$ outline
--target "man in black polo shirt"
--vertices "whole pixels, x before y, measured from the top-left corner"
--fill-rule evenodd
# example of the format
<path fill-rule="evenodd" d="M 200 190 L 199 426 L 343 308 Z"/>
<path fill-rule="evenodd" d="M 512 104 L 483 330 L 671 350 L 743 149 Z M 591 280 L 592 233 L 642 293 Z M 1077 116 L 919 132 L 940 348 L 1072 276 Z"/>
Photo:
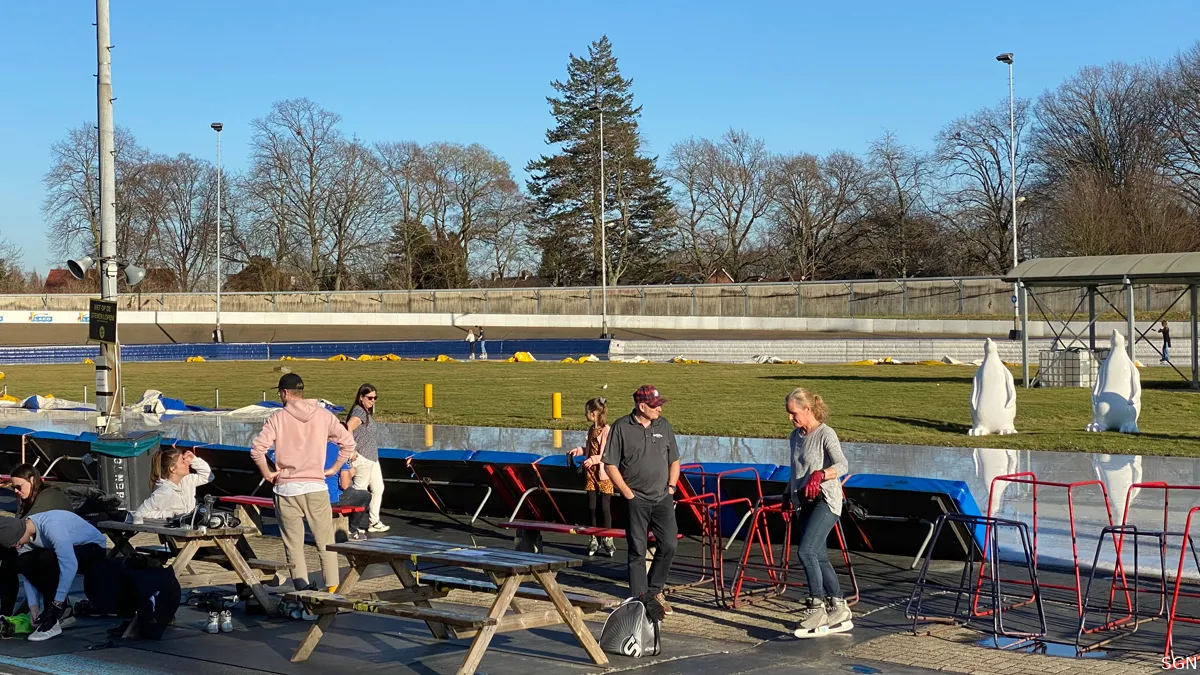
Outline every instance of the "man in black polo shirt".
<path fill-rule="evenodd" d="M 650 591 L 661 600 L 667 615 L 673 612 L 663 599 L 662 593 L 677 546 L 678 530 L 674 510 L 674 495 L 680 472 L 680 463 L 677 443 L 671 426 L 661 415 L 663 405 L 667 402 L 652 385 L 644 385 L 633 394 L 635 407 L 631 414 L 613 422 L 603 459 L 607 473 L 617 491 L 628 500 L 628 524 L 626 530 L 628 554 L 628 574 L 631 598 Z M 645 559 L 649 532 L 653 532 L 656 542 L 656 551 L 647 577 Z"/>

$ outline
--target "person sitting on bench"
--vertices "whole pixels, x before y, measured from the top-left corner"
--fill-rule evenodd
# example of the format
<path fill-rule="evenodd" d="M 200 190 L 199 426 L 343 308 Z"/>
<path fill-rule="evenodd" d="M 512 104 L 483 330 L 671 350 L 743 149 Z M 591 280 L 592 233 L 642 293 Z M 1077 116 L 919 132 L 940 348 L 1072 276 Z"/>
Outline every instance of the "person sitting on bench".
<path fill-rule="evenodd" d="M 214 475 L 207 462 L 196 456 L 193 451 L 167 447 L 160 450 L 152 460 L 150 483 L 153 493 L 132 513 L 132 522 L 141 523 L 145 519 L 167 519 L 189 513 L 196 508 L 196 492 L 199 487 L 213 481 Z"/>
<path fill-rule="evenodd" d="M 372 495 L 369 489 L 373 462 L 362 458 L 356 451 L 351 461 L 344 466 L 339 474 L 339 486 L 342 490 L 337 506 L 357 506 L 368 507 L 372 499 Z M 348 530 L 350 539 L 357 541 L 366 540 L 368 531 L 364 526 L 369 514 L 368 510 L 350 513 L 348 517 Z"/>
<path fill-rule="evenodd" d="M 71 505 L 65 494 L 53 487 L 47 486 L 34 468 L 28 464 L 21 464 L 13 469 L 10 477 L 12 490 L 18 498 L 17 518 L 23 518 L 35 514 L 55 510 L 72 511 Z M 20 580 L 16 565 L 18 554 L 16 548 L 0 547 L 0 616 L 12 616 L 16 609 L 16 603 L 20 586 Z"/>
<path fill-rule="evenodd" d="M 85 576 L 85 593 L 88 576 L 97 565 L 106 559 L 106 538 L 96 528 L 72 512 L 59 510 L 35 514 L 24 519 L 0 518 L 0 548 L 27 548 L 18 555 L 17 570 L 25 579 L 24 587 L 35 629 L 28 639 L 32 641 L 43 641 L 61 635 L 63 622 L 73 621 L 73 611 L 68 600 L 68 594 L 77 573 Z"/>

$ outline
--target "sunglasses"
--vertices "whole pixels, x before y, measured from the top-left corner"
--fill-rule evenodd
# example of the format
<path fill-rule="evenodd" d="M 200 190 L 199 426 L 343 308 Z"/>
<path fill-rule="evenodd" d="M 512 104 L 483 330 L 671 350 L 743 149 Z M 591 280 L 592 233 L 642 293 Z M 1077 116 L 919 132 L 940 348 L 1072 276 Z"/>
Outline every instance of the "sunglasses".
<path fill-rule="evenodd" d="M 371 395 L 367 396 L 363 396 L 364 400 L 376 400 L 378 396 L 374 395 Z"/>

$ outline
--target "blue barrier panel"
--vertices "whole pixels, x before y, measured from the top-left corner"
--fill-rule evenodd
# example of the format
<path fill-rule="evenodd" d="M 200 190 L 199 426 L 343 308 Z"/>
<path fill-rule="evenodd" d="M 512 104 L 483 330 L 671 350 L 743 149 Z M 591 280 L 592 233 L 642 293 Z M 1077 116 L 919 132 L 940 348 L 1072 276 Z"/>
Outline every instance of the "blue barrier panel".
<path fill-rule="evenodd" d="M 393 354 L 405 358 L 431 358 L 444 354 L 462 360 L 468 358 L 468 344 L 462 340 L 428 340 L 422 341 L 320 342 L 262 343 L 191 343 L 122 345 L 122 361 L 129 362 L 185 361 L 188 357 L 199 356 L 210 361 L 227 360 L 273 360 L 282 357 L 326 359 L 339 354 L 354 358 L 364 354 L 374 356 Z M 539 360 L 551 361 L 591 354 L 607 361 L 610 341 L 598 339 L 514 339 L 510 340 L 486 340 L 488 360 L 504 360 L 521 351 L 530 353 Z M 99 352 L 98 345 L 48 346 L 0 347 L 0 365 L 31 364 L 79 363 L 86 358 L 97 359 Z"/>

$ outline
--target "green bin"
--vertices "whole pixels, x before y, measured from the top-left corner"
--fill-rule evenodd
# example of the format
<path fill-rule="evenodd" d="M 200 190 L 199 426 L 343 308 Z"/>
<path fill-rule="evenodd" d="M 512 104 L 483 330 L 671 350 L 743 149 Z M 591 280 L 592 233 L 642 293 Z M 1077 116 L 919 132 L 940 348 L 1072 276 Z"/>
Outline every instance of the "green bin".
<path fill-rule="evenodd" d="M 153 457 L 160 448 L 162 437 L 158 431 L 136 431 L 102 435 L 90 444 L 90 449 L 98 466 L 99 486 L 103 492 L 119 499 L 121 509 L 131 511 L 137 508 L 152 492 L 150 481 Z"/>

